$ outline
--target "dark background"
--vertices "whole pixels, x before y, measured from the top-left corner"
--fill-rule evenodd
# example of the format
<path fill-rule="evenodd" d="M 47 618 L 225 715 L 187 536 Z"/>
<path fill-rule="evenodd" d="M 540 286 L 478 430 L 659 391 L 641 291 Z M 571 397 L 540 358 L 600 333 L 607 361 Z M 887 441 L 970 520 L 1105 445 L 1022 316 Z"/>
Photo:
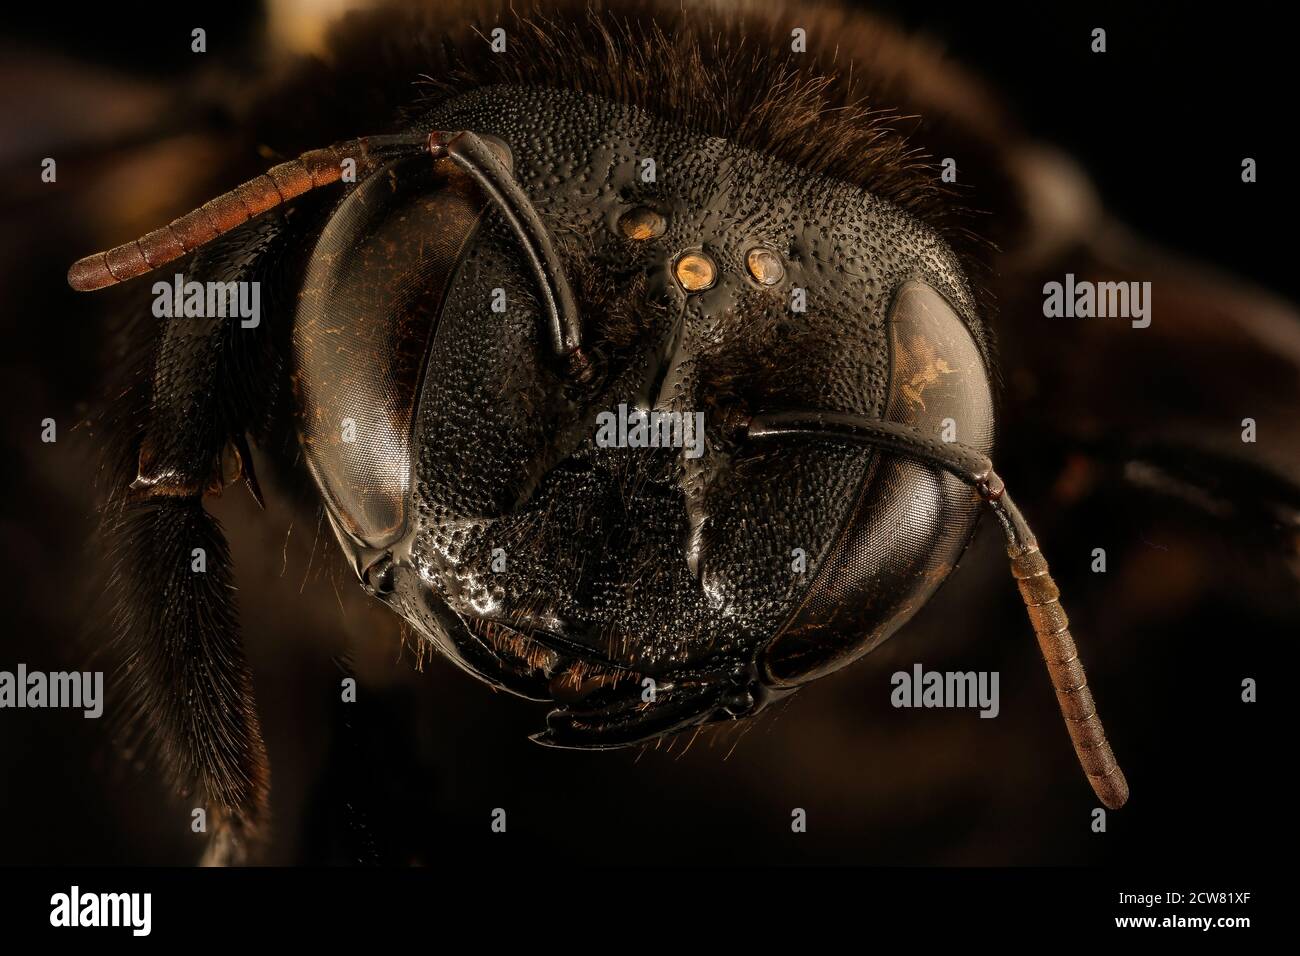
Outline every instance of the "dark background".
<path fill-rule="evenodd" d="M 250 655 L 273 768 L 274 862 L 765 862 L 814 861 L 958 865 L 1256 861 L 1278 834 L 1284 754 L 1272 747 L 1280 684 L 1297 630 L 1295 580 L 1281 565 L 1177 507 L 1101 490 L 1042 529 L 1117 753 L 1127 769 L 1134 797 L 1101 836 L 1089 830 L 1094 801 L 1076 766 L 992 526 L 984 526 L 958 572 L 902 633 L 864 661 L 809 688 L 746 729 L 728 728 L 639 753 L 584 754 L 547 752 L 524 739 L 541 726 L 542 707 L 494 694 L 438 660 L 415 672 L 394 620 L 350 585 L 328 532 L 275 499 L 264 516 L 239 494 L 216 505 L 231 534 Z M 108 121 L 83 93 L 110 84 L 145 113 L 156 99 L 225 71 L 257 70 L 267 17 L 258 4 L 226 3 L 138 10 L 85 8 L 57 23 L 26 6 L 0 46 L 5 228 L 0 247 L 4 303 L 5 453 L 2 513 L 7 621 L 0 642 L 0 668 L 81 669 L 104 628 L 94 615 L 97 569 L 90 550 L 92 439 L 71 428 L 94 399 L 104 347 L 96 308 L 65 287 L 65 266 L 100 243 L 75 161 L 61 164 L 58 188 L 39 186 L 39 157 L 70 154 L 79 129 Z M 1265 13 L 1190 17 L 1181 5 L 903 4 L 875 5 L 934 37 L 1004 91 L 1028 131 L 1069 151 L 1090 172 L 1113 213 L 1166 246 L 1297 299 L 1289 144 L 1292 38 Z M 66 711 L 0 711 L 0 863 L 190 863 L 201 850 L 185 805 L 107 746 L 105 725 Z M 982 721 L 971 711 L 896 711 L 888 706 L 889 674 L 921 660 L 928 668 L 1001 671 L 1002 716 Z M 1211 585 L 1215 566 L 1249 566 L 1270 600 L 1233 599 Z M 207 27 L 210 50 L 200 69 L 188 51 L 191 27 Z M 355 671 L 362 690 L 357 705 L 338 704 L 338 678 Z M 1245 707 L 1238 698 L 1242 676 L 1260 677 L 1264 703 Z M 1088 554 L 1106 545 L 1114 574 L 1088 575 Z M 1261 182 L 1242 189 L 1240 159 L 1257 157 Z M 509 836 L 489 833 L 491 808 L 508 809 Z M 39 443 L 39 420 L 58 419 L 59 443 Z M 1108 54 L 1088 52 L 1092 27 L 1108 29 Z M 808 810 L 809 833 L 790 833 L 792 807 Z M 164 218 L 141 208 L 144 229 Z M 168 166 L 150 167 L 165 191 Z"/>

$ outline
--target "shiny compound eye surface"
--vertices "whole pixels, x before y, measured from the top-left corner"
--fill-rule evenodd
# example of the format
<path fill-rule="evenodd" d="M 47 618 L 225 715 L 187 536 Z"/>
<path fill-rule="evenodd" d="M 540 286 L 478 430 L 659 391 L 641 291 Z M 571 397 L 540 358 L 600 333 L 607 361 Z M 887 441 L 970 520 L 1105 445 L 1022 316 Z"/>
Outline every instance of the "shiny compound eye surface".
<path fill-rule="evenodd" d="M 778 684 L 801 684 L 836 670 L 879 645 L 927 601 L 955 565 L 973 532 L 980 503 L 967 485 L 933 467 L 900 456 L 880 455 L 856 496 L 851 515 L 797 611 L 778 632 L 764 654 L 769 679 Z M 993 401 L 989 376 L 975 340 L 946 300 L 924 281 L 903 281 L 892 299 L 887 325 L 892 363 L 883 419 L 912 426 L 924 434 L 964 444 L 987 454 L 994 439 Z"/>
<path fill-rule="evenodd" d="M 316 244 L 301 293 L 294 324 L 292 377 L 301 439 L 307 464 L 318 481 L 339 529 L 367 547 L 381 547 L 400 537 L 406 524 L 410 474 L 411 425 L 428 344 L 435 330 L 450 279 L 482 212 L 479 197 L 470 183 L 421 158 L 396 163 L 366 178 L 340 204 Z"/>

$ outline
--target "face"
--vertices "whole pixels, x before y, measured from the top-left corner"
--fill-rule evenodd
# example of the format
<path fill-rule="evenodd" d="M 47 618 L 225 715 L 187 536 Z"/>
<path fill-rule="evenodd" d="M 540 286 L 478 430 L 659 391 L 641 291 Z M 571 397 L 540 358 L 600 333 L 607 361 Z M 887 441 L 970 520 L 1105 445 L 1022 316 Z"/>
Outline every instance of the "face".
<path fill-rule="evenodd" d="M 294 382 L 304 451 L 340 542 L 365 585 L 451 658 L 486 681 L 528 697 L 557 702 L 542 741 L 564 746 L 618 746 L 711 720 L 745 714 L 870 650 L 907 620 L 945 578 L 973 531 L 978 504 L 970 488 L 930 467 L 867 447 L 826 440 L 750 447 L 724 428 L 729 415 L 794 407 L 881 417 L 989 452 L 994 431 L 985 352 L 968 288 L 949 250 L 922 224 L 865 192 L 583 94 L 491 86 L 456 98 L 422 120 L 422 129 L 471 130 L 508 144 L 514 175 L 559 248 L 599 373 L 592 384 L 575 388 L 547 360 L 537 288 L 515 235 L 472 185 L 423 157 L 390 164 L 355 187 L 333 212 L 312 256 L 294 324 Z"/>

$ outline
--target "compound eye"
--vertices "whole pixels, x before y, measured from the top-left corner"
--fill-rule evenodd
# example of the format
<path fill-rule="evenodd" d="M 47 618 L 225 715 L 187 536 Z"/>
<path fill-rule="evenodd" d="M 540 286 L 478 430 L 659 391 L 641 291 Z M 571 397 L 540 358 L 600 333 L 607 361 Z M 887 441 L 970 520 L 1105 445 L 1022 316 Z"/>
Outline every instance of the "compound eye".
<path fill-rule="evenodd" d="M 954 566 L 974 529 L 980 503 L 970 487 L 955 477 L 903 456 L 883 451 L 855 495 L 855 508 L 804 597 L 800 607 L 765 651 L 764 664 L 769 681 L 789 687 L 824 675 L 863 655 L 889 636 L 926 602 Z M 976 341 L 957 313 L 938 292 L 920 280 L 907 280 L 897 290 L 887 319 L 891 372 L 883 419 L 912 427 L 924 435 L 961 442 L 984 454 L 991 449 L 994 431 L 992 392 L 987 369 Z"/>
<path fill-rule="evenodd" d="M 411 435 L 420 380 L 448 286 L 483 209 L 481 195 L 466 179 L 437 170 L 425 157 L 390 164 L 362 181 L 338 207 L 315 245 L 299 300 L 293 331 L 293 380 L 301 442 L 307 463 L 339 528 L 367 547 L 384 547 L 401 537 L 405 530 L 411 479 Z"/>

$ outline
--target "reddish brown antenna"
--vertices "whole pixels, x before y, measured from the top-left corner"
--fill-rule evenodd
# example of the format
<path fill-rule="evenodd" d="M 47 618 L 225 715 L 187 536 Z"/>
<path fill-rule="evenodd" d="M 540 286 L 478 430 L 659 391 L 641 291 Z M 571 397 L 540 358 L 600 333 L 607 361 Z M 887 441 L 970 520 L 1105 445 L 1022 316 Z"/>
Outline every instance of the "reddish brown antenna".
<path fill-rule="evenodd" d="M 93 291 L 135 278 L 184 255 L 256 217 L 312 189 L 339 182 L 345 161 L 352 159 L 360 172 L 371 172 L 386 161 L 423 152 L 436 159 L 446 158 L 470 176 L 503 216 L 518 240 L 540 287 L 547 333 L 553 354 L 567 375 L 582 385 L 596 381 L 597 369 L 582 345 L 581 322 L 565 271 L 544 223 L 526 194 L 511 176 L 511 154 L 508 146 L 493 136 L 479 136 L 471 131 L 423 133 L 360 138 L 302 154 L 298 159 L 281 164 L 137 240 L 76 261 L 69 270 L 68 282 L 76 291 Z"/>
<path fill-rule="evenodd" d="M 345 160 L 354 160 L 358 172 L 367 172 L 399 153 L 430 148 L 427 134 L 362 137 L 329 147 L 305 152 L 296 159 L 281 164 L 137 240 L 79 259 L 68 271 L 69 286 L 78 291 L 93 291 L 135 278 L 184 255 L 256 217 L 308 191 L 341 181 Z"/>

